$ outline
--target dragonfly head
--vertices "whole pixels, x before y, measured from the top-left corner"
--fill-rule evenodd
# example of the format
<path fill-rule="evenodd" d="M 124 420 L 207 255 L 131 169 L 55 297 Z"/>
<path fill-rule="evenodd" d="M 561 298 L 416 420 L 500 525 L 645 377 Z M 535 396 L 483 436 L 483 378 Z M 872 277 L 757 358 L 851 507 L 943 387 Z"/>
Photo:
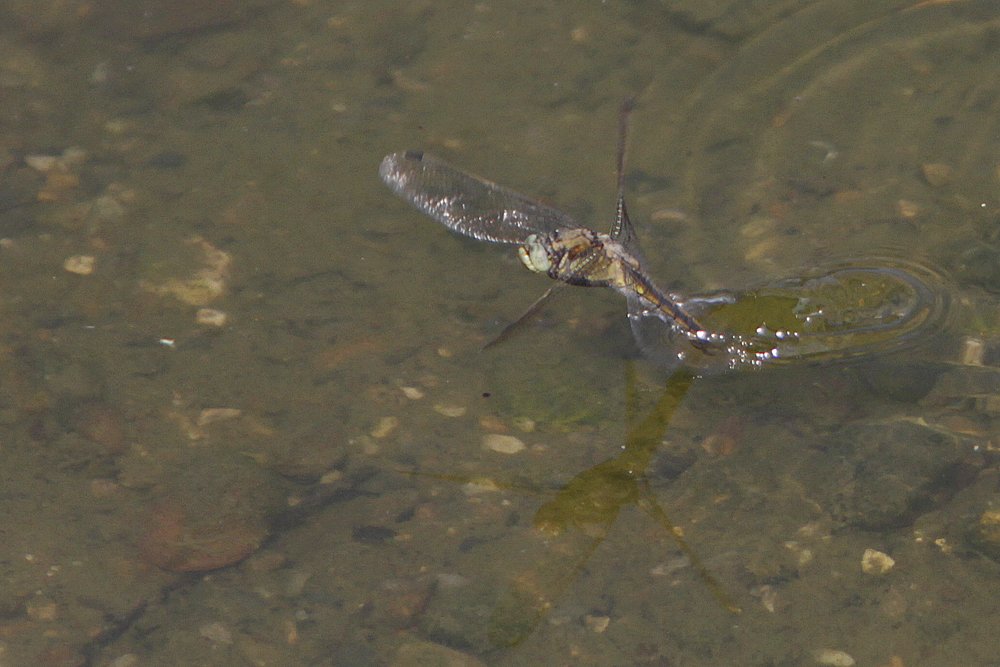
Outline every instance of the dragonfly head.
<path fill-rule="evenodd" d="M 544 273 L 548 272 L 552 265 L 549 253 L 543 241 L 535 233 L 527 237 L 522 245 L 518 250 L 518 254 L 523 264 L 531 271 L 540 273 Z"/>

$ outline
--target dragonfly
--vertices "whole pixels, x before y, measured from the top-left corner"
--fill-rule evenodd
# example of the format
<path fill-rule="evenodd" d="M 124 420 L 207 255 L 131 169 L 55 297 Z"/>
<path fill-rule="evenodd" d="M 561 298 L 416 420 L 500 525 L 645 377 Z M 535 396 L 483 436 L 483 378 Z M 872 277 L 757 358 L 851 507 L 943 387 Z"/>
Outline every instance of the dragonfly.
<path fill-rule="evenodd" d="M 931 341 L 924 333 L 940 330 L 950 317 L 950 300 L 941 274 L 913 260 L 888 257 L 849 258 L 809 268 L 796 276 L 742 290 L 726 290 L 685 298 L 660 288 L 646 269 L 624 197 L 625 160 L 629 118 L 634 102 L 629 98 L 620 112 L 617 160 L 617 206 L 609 233 L 596 232 L 576 222 L 568 214 L 420 151 L 395 152 L 382 159 L 379 176 L 399 197 L 451 230 L 482 241 L 517 245 L 522 264 L 534 273 L 544 274 L 556 281 L 526 311 L 484 347 L 499 343 L 538 311 L 552 293 L 564 285 L 610 288 L 626 298 L 628 319 L 638 347 L 646 357 L 668 370 L 684 365 L 711 372 L 799 361 L 828 361 L 858 358 Z"/>
<path fill-rule="evenodd" d="M 637 341 L 643 341 L 646 318 L 654 318 L 666 325 L 671 333 L 704 352 L 723 347 L 726 339 L 709 331 L 684 308 L 680 297 L 659 287 L 645 268 L 635 231 L 629 217 L 624 195 L 624 171 L 629 116 L 633 106 L 632 100 L 626 100 L 620 114 L 617 168 L 618 191 L 615 218 L 608 233 L 594 231 L 578 223 L 565 213 L 496 183 L 467 172 L 425 152 L 415 151 L 396 152 L 384 157 L 380 167 L 380 176 L 393 192 L 422 212 L 454 231 L 482 241 L 505 244 L 517 244 L 519 258 L 526 268 L 557 281 L 516 320 L 485 346 L 489 347 L 502 341 L 522 323 L 536 313 L 556 288 L 565 285 L 611 288 L 626 298 L 628 306 L 628 317 Z"/>

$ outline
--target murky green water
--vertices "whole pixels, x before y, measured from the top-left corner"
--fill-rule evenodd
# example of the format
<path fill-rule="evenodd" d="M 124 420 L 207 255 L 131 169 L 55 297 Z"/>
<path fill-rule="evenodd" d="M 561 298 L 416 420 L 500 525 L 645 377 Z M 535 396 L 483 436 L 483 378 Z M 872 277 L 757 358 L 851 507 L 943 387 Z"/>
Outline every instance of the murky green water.
<path fill-rule="evenodd" d="M 0 416 L 2 543 L 0 547 L 0 665 L 815 665 L 994 665 L 996 598 L 1000 585 L 996 451 L 1000 414 L 996 310 L 1000 279 L 998 135 L 1000 10 L 988 0 L 513 2 L 20 2 L 0 7 Z M 378 163 L 390 151 L 420 148 L 572 213 L 581 223 L 604 231 L 614 212 L 616 118 L 623 97 L 638 92 L 626 192 L 649 267 L 663 286 L 684 295 L 778 284 L 845 257 L 890 256 L 934 267 L 950 308 L 919 345 L 840 363 L 789 363 L 754 372 L 670 377 L 638 358 L 618 296 L 568 288 L 521 335 L 485 353 L 479 348 L 549 286 L 503 249 L 457 237 L 396 200 L 378 179 Z"/>

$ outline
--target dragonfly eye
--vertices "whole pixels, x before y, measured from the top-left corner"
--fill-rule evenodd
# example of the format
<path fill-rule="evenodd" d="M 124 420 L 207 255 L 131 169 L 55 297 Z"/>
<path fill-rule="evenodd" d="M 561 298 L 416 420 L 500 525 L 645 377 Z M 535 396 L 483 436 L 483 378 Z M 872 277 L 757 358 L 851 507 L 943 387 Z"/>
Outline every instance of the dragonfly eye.
<path fill-rule="evenodd" d="M 540 273 L 545 273 L 551 268 L 552 264 L 549 254 L 544 245 L 537 235 L 532 234 L 525 239 L 524 243 L 518 250 L 518 254 L 522 262 L 529 270 Z"/>

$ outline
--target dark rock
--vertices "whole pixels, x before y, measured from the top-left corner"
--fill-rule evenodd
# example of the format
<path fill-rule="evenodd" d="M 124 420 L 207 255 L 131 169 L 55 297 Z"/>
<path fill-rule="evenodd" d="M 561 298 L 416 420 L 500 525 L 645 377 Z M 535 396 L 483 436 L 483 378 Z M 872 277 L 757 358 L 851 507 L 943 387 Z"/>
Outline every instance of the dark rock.
<path fill-rule="evenodd" d="M 969 446 L 958 438 L 947 433 L 912 421 L 901 420 L 883 423 L 851 425 L 832 438 L 826 451 L 834 460 L 816 470 L 817 478 L 810 486 L 816 490 L 815 498 L 836 519 L 860 528 L 877 530 L 908 525 L 922 512 L 927 510 L 956 490 L 956 481 L 961 477 L 962 457 Z"/>
<path fill-rule="evenodd" d="M 395 537 L 396 532 L 391 529 L 379 526 L 368 525 L 355 527 L 352 532 L 352 539 L 357 542 L 370 545 L 375 545 L 383 543 Z"/>
<path fill-rule="evenodd" d="M 0 212 L 10 210 L 37 201 L 37 196 L 44 179 L 39 173 L 32 169 L 25 167 L 11 170 L 0 179 Z"/>
<path fill-rule="evenodd" d="M 17 207 L 0 212 L 0 237 L 13 237 L 25 233 L 35 225 L 35 217 L 25 207 Z"/>
<path fill-rule="evenodd" d="M 232 24 L 241 21 L 253 7 L 263 3 L 250 0 L 104 0 L 98 3 L 95 19 L 101 32 L 116 39 L 131 40 L 152 40 L 174 35 Z"/>
<path fill-rule="evenodd" d="M 146 166 L 161 169 L 179 169 L 185 166 L 187 162 L 187 157 L 179 152 L 173 151 L 163 151 L 154 155 L 147 160 Z"/>
<path fill-rule="evenodd" d="M 955 274 L 961 282 L 978 286 L 990 292 L 1000 292 L 1000 250 L 990 246 L 982 245 L 977 245 L 966 250 L 959 256 L 955 269 Z"/>

